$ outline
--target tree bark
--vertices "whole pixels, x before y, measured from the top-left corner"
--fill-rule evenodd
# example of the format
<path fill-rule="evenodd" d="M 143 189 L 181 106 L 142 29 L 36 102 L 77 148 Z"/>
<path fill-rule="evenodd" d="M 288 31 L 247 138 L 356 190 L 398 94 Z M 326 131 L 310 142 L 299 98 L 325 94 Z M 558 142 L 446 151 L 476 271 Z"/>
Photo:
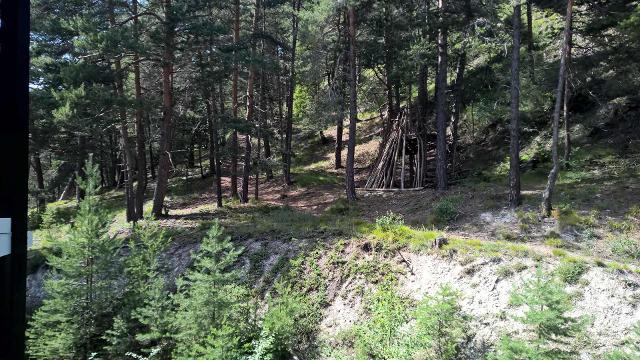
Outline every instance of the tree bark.
<path fill-rule="evenodd" d="M 85 135 L 80 134 L 78 137 L 78 152 L 76 168 L 76 180 L 84 178 L 85 173 L 84 172 L 84 165 L 86 154 L 86 140 Z M 79 202 L 84 199 L 85 194 L 78 181 L 75 181 L 76 191 L 76 201 Z"/>
<path fill-rule="evenodd" d="M 292 184 L 290 168 L 291 170 L 292 128 L 293 106 L 295 87 L 296 83 L 295 78 L 296 74 L 295 69 L 296 53 L 298 29 L 298 25 L 299 21 L 298 16 L 298 12 L 300 8 L 300 0 L 292 0 L 293 15 L 292 16 L 292 40 L 290 66 L 289 85 L 287 100 L 287 111 L 285 121 L 285 141 L 283 155 L 283 183 L 287 186 Z"/>
<path fill-rule="evenodd" d="M 455 95 L 453 111 L 451 124 L 452 138 L 451 155 L 452 173 L 455 174 L 457 165 L 457 150 L 459 139 L 459 127 L 461 115 L 464 105 L 463 103 L 464 99 L 464 74 L 466 66 L 466 50 L 463 49 L 461 54 L 459 56 L 456 72 L 455 89 Z"/>
<path fill-rule="evenodd" d="M 573 7 L 573 0 L 567 0 L 567 5 L 563 45 L 561 51 L 559 74 L 557 87 L 556 98 L 553 115 L 552 132 L 553 131 L 551 148 L 552 152 L 552 160 L 553 166 L 549 174 L 547 185 L 543 193 L 542 199 L 541 210 L 542 216 L 548 217 L 551 213 L 552 205 L 552 198 L 559 169 L 558 141 L 559 139 L 559 123 L 562 100 L 566 78 L 566 59 L 570 41 L 570 31 L 572 19 Z"/>
<path fill-rule="evenodd" d="M 45 210 L 46 203 L 45 190 L 45 186 L 43 173 L 40 155 L 38 151 L 33 151 L 32 158 L 32 165 L 36 177 L 37 197 L 37 206 L 39 213 Z"/>
<path fill-rule="evenodd" d="M 565 169 L 569 168 L 569 164 L 571 149 L 570 121 L 569 102 L 571 95 L 571 88 L 570 84 L 571 80 L 571 71 L 572 49 L 572 19 L 569 19 L 570 23 L 568 25 L 568 42 L 566 56 L 566 69 L 564 89 L 563 102 L 564 126 L 564 135 L 565 137 L 564 141 L 565 145 L 563 158 Z"/>
<path fill-rule="evenodd" d="M 173 90 L 172 85 L 174 54 L 174 44 L 175 30 L 171 17 L 171 13 L 172 0 L 164 0 L 165 15 L 164 34 L 164 48 L 162 54 L 162 76 L 163 98 L 163 119 L 160 129 L 159 158 L 157 176 L 157 184 L 154 192 L 152 214 L 156 217 L 161 217 L 164 206 L 164 201 L 168 186 L 168 180 L 171 163 L 170 154 L 172 146 L 173 118 Z"/>
<path fill-rule="evenodd" d="M 238 175 L 238 135 L 237 130 L 233 129 L 230 147 L 231 145 L 231 198 L 236 199 L 239 197 L 238 192 L 238 183 L 237 179 Z M 232 78 L 232 108 L 233 120 L 237 122 L 239 105 L 238 100 L 238 78 L 239 72 L 237 55 L 234 49 L 234 64 Z M 239 0 L 234 0 L 234 19 L 233 38 L 234 46 L 238 45 L 240 33 L 240 5 Z"/>
<path fill-rule="evenodd" d="M 535 83 L 535 68 L 534 47 L 534 43 L 532 27 L 532 0 L 526 0 L 527 29 L 527 52 L 529 60 L 529 73 L 531 81 Z"/>
<path fill-rule="evenodd" d="M 438 0 L 439 16 L 438 35 L 437 39 L 438 55 L 438 69 L 436 83 L 436 126 L 437 130 L 436 163 L 436 190 L 442 191 L 447 189 L 447 150 L 446 127 L 446 119 L 447 101 L 446 97 L 447 83 L 447 29 L 444 23 L 445 0 Z"/>
<path fill-rule="evenodd" d="M 521 205 L 520 180 L 520 112 L 519 107 L 520 85 L 520 77 L 519 73 L 520 59 L 521 25 L 521 7 L 520 0 L 516 0 L 513 11 L 513 41 L 511 71 L 511 115 L 510 138 L 510 158 L 509 187 L 509 203 L 511 208 L 516 208 Z"/>
<path fill-rule="evenodd" d="M 209 147 L 209 155 L 210 165 L 209 170 L 214 180 L 214 189 L 216 193 L 216 205 L 219 209 L 223 207 L 223 203 L 221 179 L 221 161 L 219 151 L 219 139 L 218 122 L 215 102 L 215 98 L 212 94 L 205 103 L 208 123 Z M 222 96 L 222 92 L 220 92 L 220 96 Z"/>
<path fill-rule="evenodd" d="M 137 47 L 137 43 L 139 36 L 138 0 L 132 0 L 132 4 L 134 19 L 134 35 L 136 43 L 133 60 L 134 82 L 136 103 L 135 118 L 137 165 L 136 206 L 136 219 L 140 219 L 144 216 L 143 211 L 145 194 L 147 183 L 147 178 L 145 146 L 145 134 L 142 104 L 142 92 L 140 72 L 140 59 Z"/>
<path fill-rule="evenodd" d="M 350 112 L 349 133 L 346 164 L 346 194 L 348 201 L 352 202 L 356 200 L 354 165 L 355 159 L 356 132 L 357 114 L 357 99 L 356 56 L 356 18 L 355 11 L 353 6 L 349 6 L 348 10 L 349 28 L 349 61 L 350 75 L 349 79 L 350 95 Z"/>
<path fill-rule="evenodd" d="M 252 159 L 251 158 L 252 151 L 251 136 L 249 132 L 245 136 L 245 148 L 243 172 L 242 193 L 240 199 L 241 203 L 247 203 L 249 200 L 249 184 L 251 172 Z M 249 67 L 249 70 L 247 82 L 247 98 L 246 121 L 250 128 L 255 121 L 254 117 L 255 109 L 255 94 L 254 87 L 256 75 L 256 69 L 252 62 Z M 253 24 L 252 29 L 253 33 L 257 33 L 258 20 L 260 5 L 260 0 L 255 0 L 255 6 L 253 18 Z M 255 42 L 252 41 L 251 46 L 251 56 L 254 57 L 256 52 L 255 46 Z"/>

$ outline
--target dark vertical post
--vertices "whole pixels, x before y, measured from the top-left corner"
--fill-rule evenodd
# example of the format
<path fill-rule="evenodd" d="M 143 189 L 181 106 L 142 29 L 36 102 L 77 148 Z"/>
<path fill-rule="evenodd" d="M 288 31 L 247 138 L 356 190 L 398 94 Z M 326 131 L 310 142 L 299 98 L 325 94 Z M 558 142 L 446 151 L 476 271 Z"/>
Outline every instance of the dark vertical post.
<path fill-rule="evenodd" d="M 0 154 L 0 166 L 3 170 L 0 174 L 0 218 L 11 218 L 11 253 L 0 258 L 0 359 L 25 359 L 25 311 L 26 265 L 27 197 L 28 162 L 28 65 L 29 25 L 29 0 L 0 0 L 0 74 Z"/>

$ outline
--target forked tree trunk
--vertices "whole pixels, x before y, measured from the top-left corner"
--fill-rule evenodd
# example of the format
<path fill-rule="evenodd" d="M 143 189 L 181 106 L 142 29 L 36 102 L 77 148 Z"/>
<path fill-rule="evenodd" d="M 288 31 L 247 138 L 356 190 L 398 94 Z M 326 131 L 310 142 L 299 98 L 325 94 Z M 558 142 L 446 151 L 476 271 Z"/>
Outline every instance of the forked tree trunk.
<path fill-rule="evenodd" d="M 520 82 L 519 67 L 520 63 L 521 17 L 521 7 L 520 0 L 516 0 L 513 12 L 513 41 L 511 71 L 511 113 L 510 136 L 510 161 L 509 184 L 509 203 L 511 208 L 516 208 L 521 204 L 520 183 L 520 119 L 519 103 L 520 89 Z"/>
<path fill-rule="evenodd" d="M 436 126 L 437 130 L 436 153 L 436 190 L 442 191 L 447 189 L 447 159 L 446 116 L 447 102 L 446 94 L 447 86 L 447 29 L 444 23 L 445 0 L 438 0 L 439 16 L 439 23 L 437 43 L 438 51 L 438 69 L 436 83 Z"/>
<path fill-rule="evenodd" d="M 549 174 L 547 185 L 543 193 L 542 199 L 541 210 L 542 215 L 546 217 L 550 216 L 552 207 L 552 198 L 559 169 L 558 141 L 559 139 L 559 122 L 565 83 L 566 79 L 566 61 L 570 40 L 570 29 L 572 20 L 573 6 L 573 0 L 567 0 L 567 9 L 565 23 L 564 39 L 561 51 L 559 74 L 556 94 L 556 98 L 553 115 L 552 131 L 553 131 L 551 148 L 552 152 L 552 160 L 553 166 Z"/>
<path fill-rule="evenodd" d="M 357 93 L 356 60 L 356 18 L 355 11 L 353 6 L 349 6 L 348 10 L 349 28 L 349 61 L 350 75 L 349 79 L 350 91 L 350 111 L 349 134 L 346 164 L 346 194 L 348 201 L 352 202 L 356 200 L 354 165 L 355 159 L 356 132 L 357 114 Z"/>
<path fill-rule="evenodd" d="M 172 0 L 164 0 L 165 15 L 164 44 L 164 48 L 162 54 L 162 76 L 163 98 L 163 120 L 160 128 L 159 157 L 157 176 L 157 184 L 154 192 L 152 214 L 156 217 L 160 217 L 163 211 L 165 198 L 168 187 L 168 181 L 171 163 L 170 154 L 172 146 L 173 120 L 173 90 L 172 85 L 174 54 L 174 44 L 175 30 L 171 20 L 171 13 Z"/>

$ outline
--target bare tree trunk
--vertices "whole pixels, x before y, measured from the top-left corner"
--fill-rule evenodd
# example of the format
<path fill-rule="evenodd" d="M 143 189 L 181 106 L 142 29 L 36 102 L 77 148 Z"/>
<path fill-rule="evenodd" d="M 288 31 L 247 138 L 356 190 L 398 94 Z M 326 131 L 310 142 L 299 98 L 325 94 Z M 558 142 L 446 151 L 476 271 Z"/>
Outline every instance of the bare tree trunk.
<path fill-rule="evenodd" d="M 532 27 L 532 0 L 526 0 L 527 29 L 527 52 L 529 60 L 529 72 L 531 80 L 535 83 L 535 68 L 534 47 L 534 43 Z"/>
<path fill-rule="evenodd" d="M 231 197 L 236 200 L 239 196 L 238 193 L 238 183 L 237 179 L 238 173 L 238 135 L 237 130 L 233 129 L 230 147 L 231 145 Z M 234 51 L 234 65 L 232 77 L 232 108 L 233 120 L 236 121 L 238 114 L 239 103 L 238 102 L 238 77 L 239 73 L 237 56 Z M 239 0 L 234 0 L 234 18 L 233 41 L 235 46 L 239 42 L 240 30 L 240 4 Z"/>
<path fill-rule="evenodd" d="M 84 163 L 86 155 L 86 139 L 84 135 L 80 134 L 78 137 L 78 152 L 76 168 L 76 179 L 80 179 L 84 178 L 85 173 L 84 172 Z M 76 194 L 76 200 L 79 202 L 84 199 L 85 194 L 78 181 L 75 181 L 76 191 L 75 196 Z"/>
<path fill-rule="evenodd" d="M 513 41 L 511 71 L 511 115 L 510 138 L 510 144 L 509 203 L 511 208 L 516 208 L 521 205 L 520 182 L 520 112 L 519 107 L 520 85 L 519 64 L 520 66 L 521 14 L 521 7 L 520 0 L 516 0 L 513 12 Z"/>
<path fill-rule="evenodd" d="M 33 151 L 32 158 L 32 165 L 36 178 L 37 196 L 37 206 L 39 213 L 45 210 L 46 203 L 45 192 L 45 186 L 43 173 L 40 155 L 38 151 Z"/>
<path fill-rule="evenodd" d="M 457 150 L 459 139 L 459 130 L 461 114 L 463 109 L 464 93 L 464 74 L 466 66 L 466 50 L 463 49 L 461 54 L 459 55 L 456 73 L 455 88 L 455 95 L 453 111 L 451 124 L 452 138 L 451 155 L 452 173 L 455 174 L 457 165 Z"/>
<path fill-rule="evenodd" d="M 287 101 L 287 110 L 285 122 L 285 141 L 283 155 L 283 178 L 284 184 L 288 186 L 292 183 L 290 170 L 291 166 L 292 133 L 293 99 L 296 84 L 295 79 L 296 74 L 295 70 L 296 52 L 299 19 L 298 18 L 298 12 L 300 8 L 300 0 L 292 0 L 293 15 L 292 16 L 292 40 L 290 66 L 289 87 Z"/>
<path fill-rule="evenodd" d="M 336 133 L 334 157 L 334 168 L 337 169 L 343 168 L 342 159 L 344 125 L 344 119 L 346 99 L 346 91 L 345 87 L 348 76 L 348 56 L 349 58 L 348 49 L 348 19 L 345 18 L 344 25 L 341 29 L 340 24 L 342 21 L 342 16 L 339 11 L 338 16 L 337 27 L 339 32 L 338 36 L 339 42 L 338 47 L 343 46 L 342 56 L 338 56 L 336 75 L 338 79 L 338 84 L 340 93 L 339 108 L 339 114 L 336 119 Z"/>
<path fill-rule="evenodd" d="M 418 128 L 422 130 L 426 124 L 427 113 L 428 95 L 427 87 L 428 71 L 428 66 L 426 63 L 422 63 L 419 68 L 418 77 L 417 81 L 418 95 L 417 102 L 418 100 L 418 115 L 419 121 Z"/>
<path fill-rule="evenodd" d="M 437 41 L 438 53 L 438 69 L 436 83 L 436 119 L 437 135 L 436 158 L 436 190 L 447 190 L 447 150 L 446 127 L 446 120 L 447 100 L 446 96 L 447 84 L 447 30 L 444 23 L 445 0 L 438 0 L 439 16 L 439 24 Z"/>
<path fill-rule="evenodd" d="M 565 169 L 569 169 L 569 162 L 571 150 L 570 120 L 569 103 L 571 95 L 571 71 L 572 49 L 572 19 L 569 19 L 570 22 L 568 30 L 568 42 L 566 56 L 566 69 L 563 102 L 564 126 L 564 132 L 565 140 L 564 138 L 565 145 L 563 158 Z"/>
<path fill-rule="evenodd" d="M 249 200 L 249 184 L 251 172 L 251 153 L 252 149 L 250 132 L 245 135 L 245 148 L 243 172 L 242 193 L 240 199 L 241 203 L 247 203 Z M 254 65 L 250 63 L 247 84 L 247 99 L 246 122 L 250 125 L 254 123 L 255 103 L 255 94 L 254 87 L 256 75 L 256 70 Z M 255 0 L 255 8 L 254 10 L 252 32 L 256 33 L 258 29 L 258 20 L 260 5 L 260 0 Z M 251 54 L 253 58 L 256 52 L 255 46 L 255 42 L 251 42 Z"/>
<path fill-rule="evenodd" d="M 135 202 L 136 206 L 136 219 L 141 219 L 143 215 L 144 200 L 147 183 L 147 178 L 145 146 L 145 134 L 143 118 L 142 99 L 142 92 L 138 48 L 135 49 L 133 60 L 134 82 L 136 103 L 135 120 L 137 158 L 137 175 L 136 198 Z M 138 0 L 132 0 L 133 13 L 134 17 L 134 37 L 138 42 L 139 32 L 138 5 Z"/>
<path fill-rule="evenodd" d="M 214 186 L 216 194 L 216 204 L 218 208 L 222 208 L 223 204 L 221 178 L 221 164 L 219 150 L 219 145 L 218 122 L 215 101 L 215 97 L 213 96 L 209 96 L 210 100 L 205 102 L 208 124 L 209 146 L 210 173 L 213 177 L 214 181 Z M 222 92 L 220 92 L 220 96 L 222 96 Z"/>
<path fill-rule="evenodd" d="M 149 163 L 149 169 L 152 181 L 156 179 L 155 165 L 155 161 L 153 155 L 153 140 L 151 132 L 151 123 L 150 118 L 147 114 L 146 121 L 147 129 L 147 133 L 149 137 L 148 141 Z"/>
<path fill-rule="evenodd" d="M 346 168 L 346 194 L 348 201 L 352 202 L 356 200 L 354 165 L 355 159 L 356 132 L 357 114 L 357 93 L 356 60 L 356 17 L 354 8 L 351 4 L 348 9 L 349 27 L 349 58 L 350 76 L 349 80 L 350 90 L 350 112 L 349 135 L 347 151 Z"/>
<path fill-rule="evenodd" d="M 553 130 L 551 150 L 552 148 L 552 158 L 553 166 L 549 174 L 547 185 L 543 193 L 541 208 L 542 215 L 546 217 L 550 216 L 552 207 L 552 198 L 559 169 L 558 141 L 559 139 L 559 123 L 562 100 L 566 78 L 566 59 L 569 48 L 573 7 L 573 0 L 567 0 L 567 9 L 565 22 L 564 39 L 561 51 L 559 74 L 553 117 L 553 122 L 552 126 Z"/>
<path fill-rule="evenodd" d="M 171 165 L 170 154 L 172 146 L 173 118 L 173 90 L 172 86 L 174 51 L 174 44 L 175 30 L 171 18 L 171 13 L 172 0 L 164 0 L 165 16 L 165 20 L 164 47 L 162 55 L 163 118 L 160 130 L 159 158 L 157 176 L 157 181 L 153 199 L 152 214 L 156 217 L 161 217 L 164 206 L 164 201 L 168 187 L 168 179 Z"/>

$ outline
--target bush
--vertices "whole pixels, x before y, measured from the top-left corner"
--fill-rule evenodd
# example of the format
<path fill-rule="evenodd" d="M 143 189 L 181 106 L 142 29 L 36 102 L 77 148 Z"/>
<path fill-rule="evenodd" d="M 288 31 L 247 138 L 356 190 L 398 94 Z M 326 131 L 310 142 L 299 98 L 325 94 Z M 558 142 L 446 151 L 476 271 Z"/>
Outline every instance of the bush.
<path fill-rule="evenodd" d="M 270 296 L 267 300 L 267 310 L 262 319 L 260 338 L 254 345 L 255 349 L 251 359 L 260 360 L 291 359 L 304 354 L 306 359 L 315 349 L 314 335 L 319 319 L 320 312 L 313 304 L 310 298 L 291 289 L 281 284 L 277 284 L 275 296 Z"/>
<path fill-rule="evenodd" d="M 376 227 L 384 231 L 388 231 L 392 230 L 397 227 L 404 225 L 404 219 L 402 215 L 398 214 L 388 211 L 385 215 L 381 216 L 376 219 Z"/>
<path fill-rule="evenodd" d="M 410 359 L 407 349 L 407 340 L 409 333 L 403 327 L 409 320 L 410 300 L 400 296 L 390 287 L 383 287 L 371 295 L 366 301 L 365 307 L 368 318 L 364 323 L 356 326 L 355 331 L 356 336 L 355 345 L 356 357 L 360 359 L 374 358 L 379 359 Z"/>
<path fill-rule="evenodd" d="M 36 230 L 40 228 L 42 224 L 43 220 L 42 212 L 40 212 L 37 208 L 33 208 L 28 210 L 28 229 L 31 230 Z"/>
<path fill-rule="evenodd" d="M 61 250 L 60 254 L 50 254 L 48 260 L 55 274 L 46 279 L 45 286 L 47 297 L 31 319 L 27 333 L 29 357 L 33 359 L 68 359 L 86 357 L 92 354 L 102 358 L 104 341 L 103 336 L 112 326 L 112 317 L 118 308 L 120 289 L 119 273 L 121 274 L 120 259 L 117 250 L 120 246 L 119 240 L 108 235 L 108 220 L 96 196 L 99 180 L 98 166 L 89 159 L 85 167 L 86 180 L 80 181 L 80 185 L 85 191 L 85 199 L 81 201 L 73 225 L 62 241 L 57 241 Z"/>
<path fill-rule="evenodd" d="M 625 341 L 622 348 L 618 349 L 606 354 L 605 359 L 608 360 L 635 360 L 640 359 L 640 323 L 635 323 L 637 324 L 633 327 L 631 336 L 627 339 Z"/>
<path fill-rule="evenodd" d="M 73 219 L 77 212 L 77 208 L 74 202 L 68 201 L 59 201 L 47 204 L 45 211 L 42 216 L 41 228 L 50 228 L 56 225 L 61 225 L 70 223 Z"/>
<path fill-rule="evenodd" d="M 250 296 L 250 290 L 241 283 L 241 272 L 232 269 L 242 250 L 234 247 L 229 237 L 224 237 L 220 225 L 216 222 L 208 232 L 194 258 L 194 265 L 177 282 L 178 289 L 173 301 L 177 308 L 174 319 L 176 345 L 172 358 L 183 359 L 205 358 L 210 359 L 239 359 L 248 356 L 251 350 L 250 344 L 255 339 L 257 331 L 254 304 Z"/>
<path fill-rule="evenodd" d="M 430 222 L 436 225 L 443 225 L 455 220 L 460 214 L 459 210 L 459 206 L 461 202 L 461 198 L 458 196 L 446 196 L 448 197 L 443 197 L 440 201 L 436 202 L 432 210 Z"/>
<path fill-rule="evenodd" d="M 549 238 L 543 243 L 548 246 L 557 248 L 561 248 L 565 247 L 565 242 L 561 238 L 551 237 L 553 238 Z"/>
<path fill-rule="evenodd" d="M 418 305 L 416 311 L 416 324 L 414 332 L 415 339 L 414 344 L 418 349 L 413 357 L 422 358 L 447 360 L 450 359 L 457 359 L 460 352 L 460 346 L 467 336 L 469 329 L 468 318 L 464 315 L 458 302 L 459 294 L 446 284 L 433 296 L 426 296 Z"/>
<path fill-rule="evenodd" d="M 623 257 L 630 258 L 636 260 L 640 260 L 640 241 L 637 240 L 628 235 L 622 235 L 613 239 L 610 243 L 610 249 L 613 254 Z"/>
<path fill-rule="evenodd" d="M 562 282 L 569 284 L 576 284 L 581 277 L 588 269 L 588 265 L 582 260 L 577 258 L 569 257 L 564 257 L 561 261 L 560 265 L 556 268 L 555 273 Z"/>
<path fill-rule="evenodd" d="M 514 318 L 527 327 L 531 335 L 516 338 L 512 336 L 504 336 L 501 340 L 493 358 L 506 360 L 521 359 L 543 359 L 547 360 L 572 358 L 577 351 L 571 348 L 574 339 L 584 331 L 586 324 L 585 318 L 574 318 L 567 315 L 573 308 L 570 296 L 558 282 L 538 269 L 534 277 L 523 284 L 521 288 L 512 292 L 510 301 L 513 306 L 525 306 L 524 315 Z"/>

